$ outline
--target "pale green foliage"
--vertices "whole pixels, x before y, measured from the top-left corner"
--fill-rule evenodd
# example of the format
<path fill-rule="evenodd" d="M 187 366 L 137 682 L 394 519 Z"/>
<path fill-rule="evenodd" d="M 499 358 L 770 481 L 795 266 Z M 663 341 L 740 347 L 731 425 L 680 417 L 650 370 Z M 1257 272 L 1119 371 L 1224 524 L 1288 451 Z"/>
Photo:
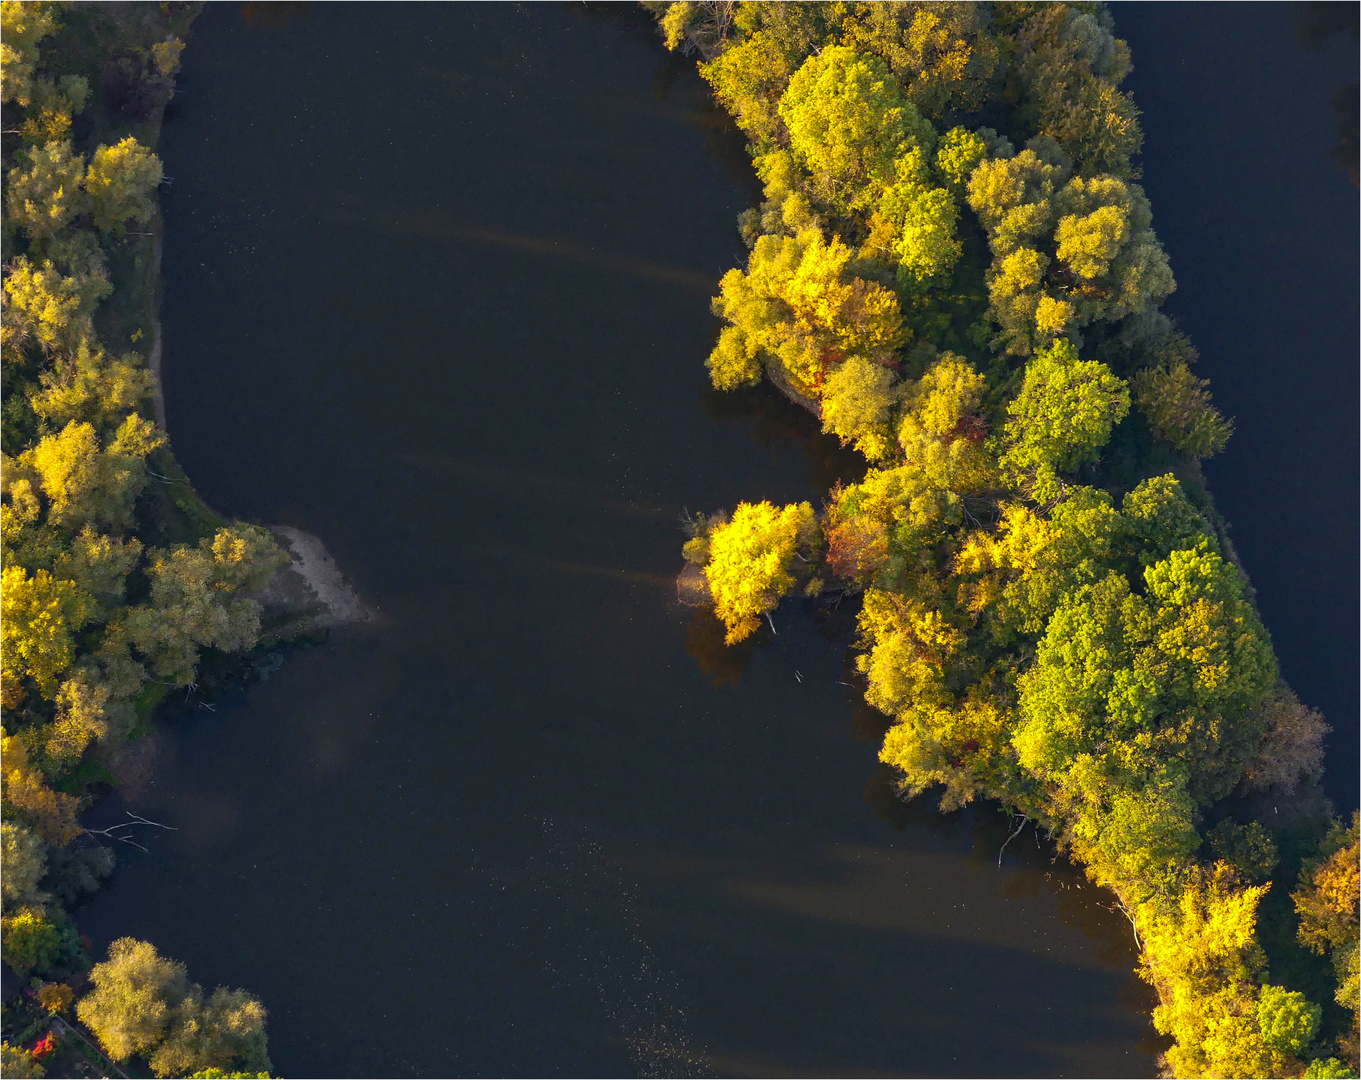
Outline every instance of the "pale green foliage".
<path fill-rule="evenodd" d="M 1269 1047 L 1283 1054 L 1302 1056 L 1313 1039 L 1321 1016 L 1321 1008 L 1307 1000 L 1304 994 L 1269 984 L 1261 988 L 1258 1003 L 1257 1020 L 1263 1039 Z"/>
<path fill-rule="evenodd" d="M 987 102 L 1003 59 L 983 5 L 964 3 L 871 3 L 851 4 L 841 31 L 844 43 L 884 59 L 905 89 L 905 96 L 934 121 L 977 110 Z"/>
<path fill-rule="evenodd" d="M 831 371 L 823 390 L 822 409 L 823 431 L 837 435 L 844 445 L 854 443 L 871 461 L 884 458 L 894 444 L 888 422 L 890 411 L 897 398 L 894 374 L 882 366 L 859 357 L 851 357 Z"/>
<path fill-rule="evenodd" d="M 988 276 L 993 318 L 1003 330 L 1001 341 L 1011 351 L 1025 355 L 1035 345 L 1095 321 L 1120 319 L 1161 302 L 1175 287 L 1166 257 L 1151 228 L 1151 210 L 1140 187 L 1111 176 L 1068 178 L 1068 162 L 1045 139 L 1036 139 L 1025 151 L 1012 157 L 984 161 L 975 168 L 969 180 L 969 202 L 987 231 L 994 259 Z M 1066 277 L 1054 275 L 1049 252 L 1053 250 Z"/>
<path fill-rule="evenodd" d="M 70 541 L 70 548 L 56 558 L 53 569 L 63 578 L 73 581 L 92 602 L 92 618 L 102 622 L 111 611 L 122 604 L 127 574 L 137 565 L 142 549 L 141 543 L 134 538 L 120 539 L 97 532 L 88 524 Z"/>
<path fill-rule="evenodd" d="M 91 158 L 86 176 L 85 185 L 95 226 L 104 232 L 121 234 L 129 218 L 144 225 L 150 221 L 154 208 L 152 198 L 163 177 L 160 159 L 137 142 L 136 137 L 128 136 L 115 145 L 99 147 Z"/>
<path fill-rule="evenodd" d="M 46 857 L 42 842 L 22 825 L 6 820 L 0 824 L 0 894 L 3 898 L 3 908 L 6 914 L 17 908 L 38 908 L 49 898 L 38 887 L 46 869 Z"/>
<path fill-rule="evenodd" d="M 792 78 L 778 108 L 786 124 L 794 154 L 812 175 L 814 188 L 827 203 L 843 211 L 856 207 L 892 178 L 896 160 L 915 148 L 928 155 L 934 150 L 934 134 L 929 123 L 902 96 L 892 75 L 877 57 L 860 55 L 845 46 L 829 46 L 816 56 L 810 57 Z"/>
<path fill-rule="evenodd" d="M 161 957 L 152 944 L 130 938 L 121 938 L 111 944 L 107 961 L 94 966 L 89 975 L 95 988 L 77 1003 L 77 1016 L 95 1035 L 111 1058 L 121 1062 L 134 1055 L 152 1050 L 163 1040 L 178 1010 L 191 991 L 184 964 Z"/>
<path fill-rule="evenodd" d="M 754 504 L 740 503 L 729 522 L 718 524 L 709 536 L 709 561 L 705 569 L 716 611 L 727 627 L 727 642 L 732 645 L 756 632 L 763 614 L 773 609 L 794 585 L 794 564 L 799 555 L 811 555 L 817 541 L 817 522 L 810 503 L 801 503 L 779 508 L 768 502 Z"/>
<path fill-rule="evenodd" d="M 1101 362 L 1080 360 L 1074 346 L 1064 338 L 1030 359 L 1021 391 L 1009 405 L 1005 435 L 1008 445 L 1001 462 L 1016 478 L 1024 477 L 1037 501 L 1050 501 L 1062 491 L 1057 475 L 1094 460 L 1114 428 L 1129 412 L 1129 394 L 1126 385 Z"/>
<path fill-rule="evenodd" d="M 257 527 L 241 525 L 220 529 L 211 540 L 206 539 L 197 547 L 154 552 L 147 573 L 152 585 L 149 601 L 128 610 L 127 629 L 138 650 L 147 657 L 155 674 L 177 686 L 191 683 L 200 647 L 211 646 L 227 652 L 252 647 L 259 630 L 260 603 L 244 593 L 262 588 L 286 558 L 267 533 Z"/>
<path fill-rule="evenodd" d="M 57 10 L 46 4 L 16 0 L 5 0 L 0 5 L 0 101 L 28 105 L 30 101 L 34 75 L 39 53 L 38 43 L 57 29 Z"/>
<path fill-rule="evenodd" d="M 84 173 L 84 157 L 74 154 L 70 141 L 53 141 L 40 148 L 31 148 L 27 153 L 27 167 L 16 167 L 10 170 L 5 191 L 6 208 L 11 222 L 28 233 L 31 239 L 41 242 L 68 226 L 83 209 L 84 195 L 81 186 Z"/>
<path fill-rule="evenodd" d="M 51 79 L 41 76 L 34 80 L 24 121 L 19 130 L 26 144 L 36 146 L 67 140 L 74 116 L 83 110 L 90 93 L 88 79 L 79 75 L 68 75 L 55 84 Z"/>
<path fill-rule="evenodd" d="M 1018 679 L 1020 720 L 1013 738 L 1021 765 L 1044 779 L 1069 787 L 1096 778 L 1095 790 L 1147 787 L 1157 775 L 1165 788 L 1175 762 L 1178 776 L 1195 784 L 1191 791 L 1205 801 L 1224 795 L 1241 777 L 1244 765 L 1258 752 L 1263 731 L 1253 710 L 1275 683 L 1276 670 L 1267 635 L 1244 599 L 1237 572 L 1205 545 L 1176 552 L 1145 570 L 1146 597 L 1133 594 L 1124 578 L 1113 573 L 1068 595 L 1055 612 L 1038 647 L 1035 664 Z"/>
<path fill-rule="evenodd" d="M 148 1058 L 153 1071 L 159 1077 L 187 1076 L 197 1071 L 216 1066 L 240 1067 L 253 1073 L 267 1071 L 270 1066 L 266 1045 L 266 1011 L 259 1001 L 243 991 L 218 987 L 205 1002 L 195 986 L 179 1007 L 165 1039 Z"/>

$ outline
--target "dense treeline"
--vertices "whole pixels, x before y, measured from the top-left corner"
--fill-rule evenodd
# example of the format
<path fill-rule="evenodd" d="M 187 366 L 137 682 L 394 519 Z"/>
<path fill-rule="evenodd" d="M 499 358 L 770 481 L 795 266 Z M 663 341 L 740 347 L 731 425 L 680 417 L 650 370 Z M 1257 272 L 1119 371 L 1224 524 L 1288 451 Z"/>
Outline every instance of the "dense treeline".
<path fill-rule="evenodd" d="M 0 623 L 0 707 L 3 713 L 3 939 L 5 962 L 40 986 L 39 999 L 55 1013 L 71 1006 L 70 982 L 94 981 L 95 990 L 79 1002 L 78 1013 L 116 1061 L 143 1054 L 157 1075 L 179 1075 L 214 1067 L 267 1070 L 263 1007 L 244 993 L 220 988 L 207 996 L 148 944 L 122 940 L 94 971 L 66 908 L 95 890 L 113 867 L 113 854 L 82 829 L 79 818 L 91 788 L 114 780 L 111 767 L 167 691 L 192 684 L 202 650 L 249 650 L 258 639 L 260 607 L 250 594 L 268 581 L 284 558 L 269 534 L 255 527 L 219 521 L 192 493 L 154 420 L 155 379 L 148 365 L 155 281 L 152 232 L 162 168 L 153 150 L 184 44 L 178 37 L 197 10 L 189 4 L 67 5 L 5 1 L 2 27 L 4 128 L 2 497 L 3 619 Z M 39 1066 L 21 1048 L 4 1047 L 6 1074 L 39 1076 Z"/>
<path fill-rule="evenodd" d="M 1118 88 L 1132 61 L 1104 5 L 1083 3 L 677 3 L 651 3 L 669 47 L 700 53 L 700 71 L 745 133 L 766 200 L 739 219 L 750 257 L 723 277 L 713 310 L 726 321 L 708 364 L 714 386 L 726 390 L 768 378 L 871 462 L 863 481 L 834 488 L 823 508 L 749 503 L 698 521 L 684 555 L 702 571 L 730 644 L 750 636 L 784 596 L 860 593 L 858 664 L 870 703 L 894 719 L 880 751 L 908 798 L 934 788 L 946 810 L 985 797 L 1038 824 L 1120 900 L 1142 947 L 1142 973 L 1159 991 L 1154 1023 L 1174 1040 L 1164 1062 L 1174 1076 L 1355 1076 L 1357 996 L 1357 826 L 1334 825 L 1316 786 L 1327 726 L 1280 682 L 1272 646 L 1201 479 L 1198 462 L 1223 448 L 1232 431 L 1194 372 L 1195 348 L 1158 309 L 1175 284 L 1134 165 L 1142 139 L 1135 104 Z M 1291 809 L 1292 828 L 1264 829 L 1253 791 Z M 1266 951 L 1263 898 L 1292 892 L 1296 912 L 1276 902 Z M 1304 946 L 1330 958 L 1333 976 L 1298 961 Z"/>

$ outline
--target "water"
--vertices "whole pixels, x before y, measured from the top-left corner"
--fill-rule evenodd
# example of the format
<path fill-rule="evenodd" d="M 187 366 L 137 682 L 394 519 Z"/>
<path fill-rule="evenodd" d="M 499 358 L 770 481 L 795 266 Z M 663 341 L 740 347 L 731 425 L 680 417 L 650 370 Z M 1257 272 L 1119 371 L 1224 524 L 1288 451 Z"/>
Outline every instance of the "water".
<path fill-rule="evenodd" d="M 1358 81 L 1357 37 L 1344 32 L 1331 37 L 1318 52 L 1300 47 L 1296 32 L 1314 8 L 1348 9 L 1354 4 L 1118 4 L 1113 7 L 1119 33 L 1129 41 L 1136 66 L 1127 84 L 1145 115 L 1144 183 L 1154 210 L 1154 225 L 1169 255 L 1179 287 L 1165 305 L 1203 354 L 1197 368 L 1237 430 L 1224 455 L 1207 463 L 1205 474 L 1253 584 L 1285 676 L 1305 703 L 1322 711 L 1332 725 L 1325 788 L 1343 813 L 1357 805 L 1361 673 L 1358 669 L 1359 446 L 1358 441 L 1358 297 L 1360 293 L 1358 191 L 1329 153 L 1340 139 L 1330 100 L 1339 87 Z"/>
<path fill-rule="evenodd" d="M 246 7 L 209 5 L 185 54 L 183 91 L 166 126 L 165 376 L 169 426 L 179 456 L 207 500 L 226 514 L 301 527 L 322 537 L 379 615 L 378 626 L 293 653 L 275 674 L 206 710 L 190 706 L 158 730 L 154 782 L 126 796 L 137 811 L 180 828 L 127 855 L 112 885 L 80 918 L 99 948 L 122 933 L 151 939 L 205 983 L 247 986 L 271 1009 L 271 1052 L 279 1075 L 1152 1075 L 1156 1048 L 1127 923 L 1027 831 L 997 860 L 1009 823 L 987 806 L 947 817 L 898 802 L 874 757 L 883 722 L 845 684 L 846 618 L 814 616 L 792 601 L 749 648 L 721 650 L 712 624 L 675 604 L 680 514 L 753 497 L 820 500 L 832 480 L 862 467 L 818 435 L 811 419 L 765 391 L 722 397 L 706 389 L 702 360 L 717 331 L 707 303 L 717 277 L 744 258 L 733 220 L 757 195 L 741 145 L 686 60 L 664 53 L 646 17 L 626 6 Z"/>

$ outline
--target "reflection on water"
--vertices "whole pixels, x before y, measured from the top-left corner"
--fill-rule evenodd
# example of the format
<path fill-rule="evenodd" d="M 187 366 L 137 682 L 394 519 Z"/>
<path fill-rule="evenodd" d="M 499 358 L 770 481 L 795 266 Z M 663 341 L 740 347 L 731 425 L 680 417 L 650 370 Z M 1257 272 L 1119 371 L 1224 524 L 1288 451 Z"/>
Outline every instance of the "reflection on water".
<path fill-rule="evenodd" d="M 306 17 L 311 14 L 311 4 L 303 0 L 271 0 L 271 2 L 248 2 L 240 5 L 240 15 L 243 21 L 255 29 L 266 30 L 277 30 L 297 19 Z"/>
<path fill-rule="evenodd" d="M 1330 40 L 1339 35 L 1350 38 L 1354 47 L 1361 35 L 1361 5 L 1354 3 L 1317 2 L 1298 2 L 1293 5 L 1297 38 L 1301 46 L 1312 52 L 1320 52 L 1327 48 Z M 1347 173 L 1354 185 L 1361 187 L 1361 146 L 1358 142 L 1359 101 L 1358 96 L 1361 86 L 1355 80 L 1337 88 L 1331 96 L 1330 105 L 1337 126 L 1338 142 L 1329 152 L 1332 160 Z"/>

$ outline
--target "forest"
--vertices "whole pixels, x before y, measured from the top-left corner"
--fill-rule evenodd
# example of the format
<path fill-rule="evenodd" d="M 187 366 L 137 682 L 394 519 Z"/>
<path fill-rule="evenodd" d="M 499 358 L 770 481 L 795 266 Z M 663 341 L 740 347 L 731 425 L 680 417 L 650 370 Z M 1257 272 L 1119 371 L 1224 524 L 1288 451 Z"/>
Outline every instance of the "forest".
<path fill-rule="evenodd" d="M 7 1077 L 42 1076 L 81 1043 L 96 1069 L 138 1058 L 157 1076 L 267 1076 L 266 1009 L 246 991 L 222 987 L 207 993 L 150 943 L 123 937 L 98 964 L 69 913 L 113 871 L 115 841 L 133 842 L 134 828 L 83 828 L 80 816 L 100 794 L 116 785 L 147 731 L 152 710 L 170 693 L 193 688 L 204 666 L 251 650 L 260 635 L 259 591 L 287 558 L 265 529 L 219 519 L 194 494 L 156 421 L 153 360 L 162 165 L 154 152 L 188 28 L 199 8 L 190 4 L 63 4 L 6 0 L 0 8 L 0 86 L 4 105 L 3 382 L 0 535 L 3 557 L 2 690 L 3 728 L 3 945 L 5 962 L 26 984 L 19 1004 L 6 1004 L 1 1066 Z M 100 1045 L 91 1048 L 62 1017 L 78 1020 Z"/>
<path fill-rule="evenodd" d="M 769 381 L 869 463 L 863 480 L 834 486 L 821 507 L 752 501 L 696 518 L 683 553 L 733 645 L 751 636 L 785 597 L 853 596 L 859 604 L 856 664 L 866 700 L 888 718 L 879 759 L 894 770 L 902 798 L 937 798 L 942 812 L 986 799 L 1043 833 L 1113 896 L 1132 926 L 1143 978 L 1155 988 L 1165 1074 L 1180 1077 L 1356 1077 L 1358 1045 L 1358 818 L 1339 819 L 1318 788 L 1327 724 L 1281 681 L 1270 638 L 1199 468 L 1233 434 L 1195 370 L 1196 348 L 1159 309 L 1176 284 L 1139 180 L 1140 112 L 1120 86 L 1133 60 L 1102 3 L 739 3 L 648 2 L 668 47 L 698 56 L 699 71 L 743 132 L 766 198 L 737 222 L 750 255 L 721 279 L 712 308 L 724 325 L 706 364 L 719 391 Z"/>

